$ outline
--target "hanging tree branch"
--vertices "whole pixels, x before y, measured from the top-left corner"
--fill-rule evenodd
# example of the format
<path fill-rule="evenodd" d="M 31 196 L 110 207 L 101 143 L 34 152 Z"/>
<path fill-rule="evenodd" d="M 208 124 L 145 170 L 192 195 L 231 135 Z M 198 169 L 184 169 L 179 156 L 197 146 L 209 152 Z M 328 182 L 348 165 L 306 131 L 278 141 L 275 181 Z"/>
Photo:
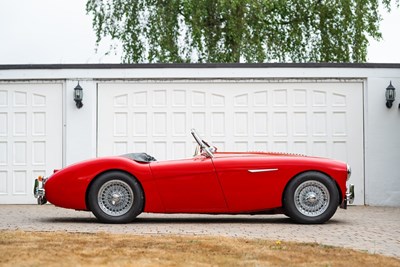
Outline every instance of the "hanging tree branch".
<path fill-rule="evenodd" d="M 123 61 L 127 63 L 154 62 L 325 62 L 365 62 L 367 57 L 368 37 L 380 40 L 379 24 L 381 17 L 378 12 L 379 0 L 285 0 L 281 1 L 265 0 L 87 0 L 86 10 L 92 17 L 93 27 L 99 44 L 105 36 L 121 43 L 123 51 Z M 400 0 L 382 0 L 381 2 L 389 12 L 393 3 L 398 9 Z"/>

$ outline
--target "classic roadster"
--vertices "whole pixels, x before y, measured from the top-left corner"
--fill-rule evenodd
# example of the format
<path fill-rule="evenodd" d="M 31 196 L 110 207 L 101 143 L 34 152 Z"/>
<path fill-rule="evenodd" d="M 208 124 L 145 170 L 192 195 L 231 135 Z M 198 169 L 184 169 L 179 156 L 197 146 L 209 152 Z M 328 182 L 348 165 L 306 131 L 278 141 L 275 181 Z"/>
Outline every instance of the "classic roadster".
<path fill-rule="evenodd" d="M 277 153 L 245 152 L 217 152 L 216 148 L 200 138 L 193 128 L 190 132 L 197 143 L 195 154 L 192 158 L 179 160 L 159 161 L 144 153 L 133 153 L 120 156 L 98 158 L 81 162 L 56 171 L 48 178 L 39 177 L 35 181 L 34 194 L 40 204 L 44 204 L 48 201 L 56 206 L 73 209 L 92 211 L 99 221 L 106 223 L 130 223 L 142 212 L 159 213 L 245 214 L 269 214 L 284 213 L 297 223 L 324 223 L 334 215 L 338 207 L 347 208 L 347 204 L 354 201 L 354 186 L 350 185 L 348 191 L 345 185 L 351 174 L 350 167 L 345 163 L 329 159 Z"/>

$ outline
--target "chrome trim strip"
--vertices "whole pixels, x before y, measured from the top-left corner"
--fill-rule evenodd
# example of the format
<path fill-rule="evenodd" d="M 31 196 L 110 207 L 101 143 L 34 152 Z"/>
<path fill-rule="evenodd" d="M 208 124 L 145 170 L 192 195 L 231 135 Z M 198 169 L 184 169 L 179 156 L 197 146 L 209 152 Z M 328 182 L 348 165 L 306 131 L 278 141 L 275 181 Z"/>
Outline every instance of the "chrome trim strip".
<path fill-rule="evenodd" d="M 267 172 L 278 171 L 278 169 L 276 168 L 272 168 L 270 169 L 256 169 L 248 170 L 248 172 L 252 173 Z"/>

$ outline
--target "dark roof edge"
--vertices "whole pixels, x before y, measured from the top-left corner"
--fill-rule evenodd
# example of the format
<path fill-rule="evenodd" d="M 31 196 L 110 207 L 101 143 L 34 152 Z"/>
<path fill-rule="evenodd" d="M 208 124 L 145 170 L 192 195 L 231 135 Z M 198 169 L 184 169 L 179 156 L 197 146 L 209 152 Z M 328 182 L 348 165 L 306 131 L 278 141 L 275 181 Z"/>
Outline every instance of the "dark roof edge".
<path fill-rule="evenodd" d="M 400 63 L 168 63 L 156 63 L 154 64 L 19 64 L 0 64 L 0 70 L 9 70 L 30 69 L 34 70 L 41 69 L 125 69 L 156 68 L 400 68 Z"/>

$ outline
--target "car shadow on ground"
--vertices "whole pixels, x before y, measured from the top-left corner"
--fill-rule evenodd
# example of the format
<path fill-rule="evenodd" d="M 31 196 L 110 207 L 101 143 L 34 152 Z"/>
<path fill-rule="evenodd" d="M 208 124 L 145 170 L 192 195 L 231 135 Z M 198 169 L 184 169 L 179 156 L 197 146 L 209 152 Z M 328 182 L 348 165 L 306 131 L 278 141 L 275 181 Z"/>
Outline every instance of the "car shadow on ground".
<path fill-rule="evenodd" d="M 167 224 L 171 223 L 176 224 L 254 224 L 277 223 L 294 223 L 290 218 L 286 218 L 278 217 L 280 218 L 268 217 L 246 217 L 248 218 L 239 217 L 235 218 L 233 215 L 232 217 L 223 217 L 225 218 L 218 217 L 212 218 L 214 217 L 201 218 L 203 217 L 182 217 L 178 218 L 170 217 L 166 218 L 160 217 L 156 217 L 148 218 L 138 217 L 133 223 L 157 224 Z"/>
<path fill-rule="evenodd" d="M 129 224 L 142 224 L 147 225 L 152 224 L 156 225 L 175 224 L 283 224 L 302 225 L 296 223 L 288 217 L 276 217 L 272 216 L 264 217 L 266 216 L 258 217 L 251 216 L 247 217 L 235 217 L 234 215 L 231 217 L 224 217 L 222 218 L 217 216 L 213 217 L 195 217 L 191 216 L 189 217 L 185 217 L 181 215 L 178 217 L 173 217 L 169 214 L 168 217 L 163 217 L 161 214 L 160 217 L 139 217 Z M 96 218 L 92 217 L 55 217 L 53 218 L 41 218 L 40 221 L 44 223 L 72 223 L 70 224 L 79 223 L 92 223 L 106 225 L 99 222 Z M 324 224 L 339 224 L 342 222 L 334 219 L 332 219 Z"/>

